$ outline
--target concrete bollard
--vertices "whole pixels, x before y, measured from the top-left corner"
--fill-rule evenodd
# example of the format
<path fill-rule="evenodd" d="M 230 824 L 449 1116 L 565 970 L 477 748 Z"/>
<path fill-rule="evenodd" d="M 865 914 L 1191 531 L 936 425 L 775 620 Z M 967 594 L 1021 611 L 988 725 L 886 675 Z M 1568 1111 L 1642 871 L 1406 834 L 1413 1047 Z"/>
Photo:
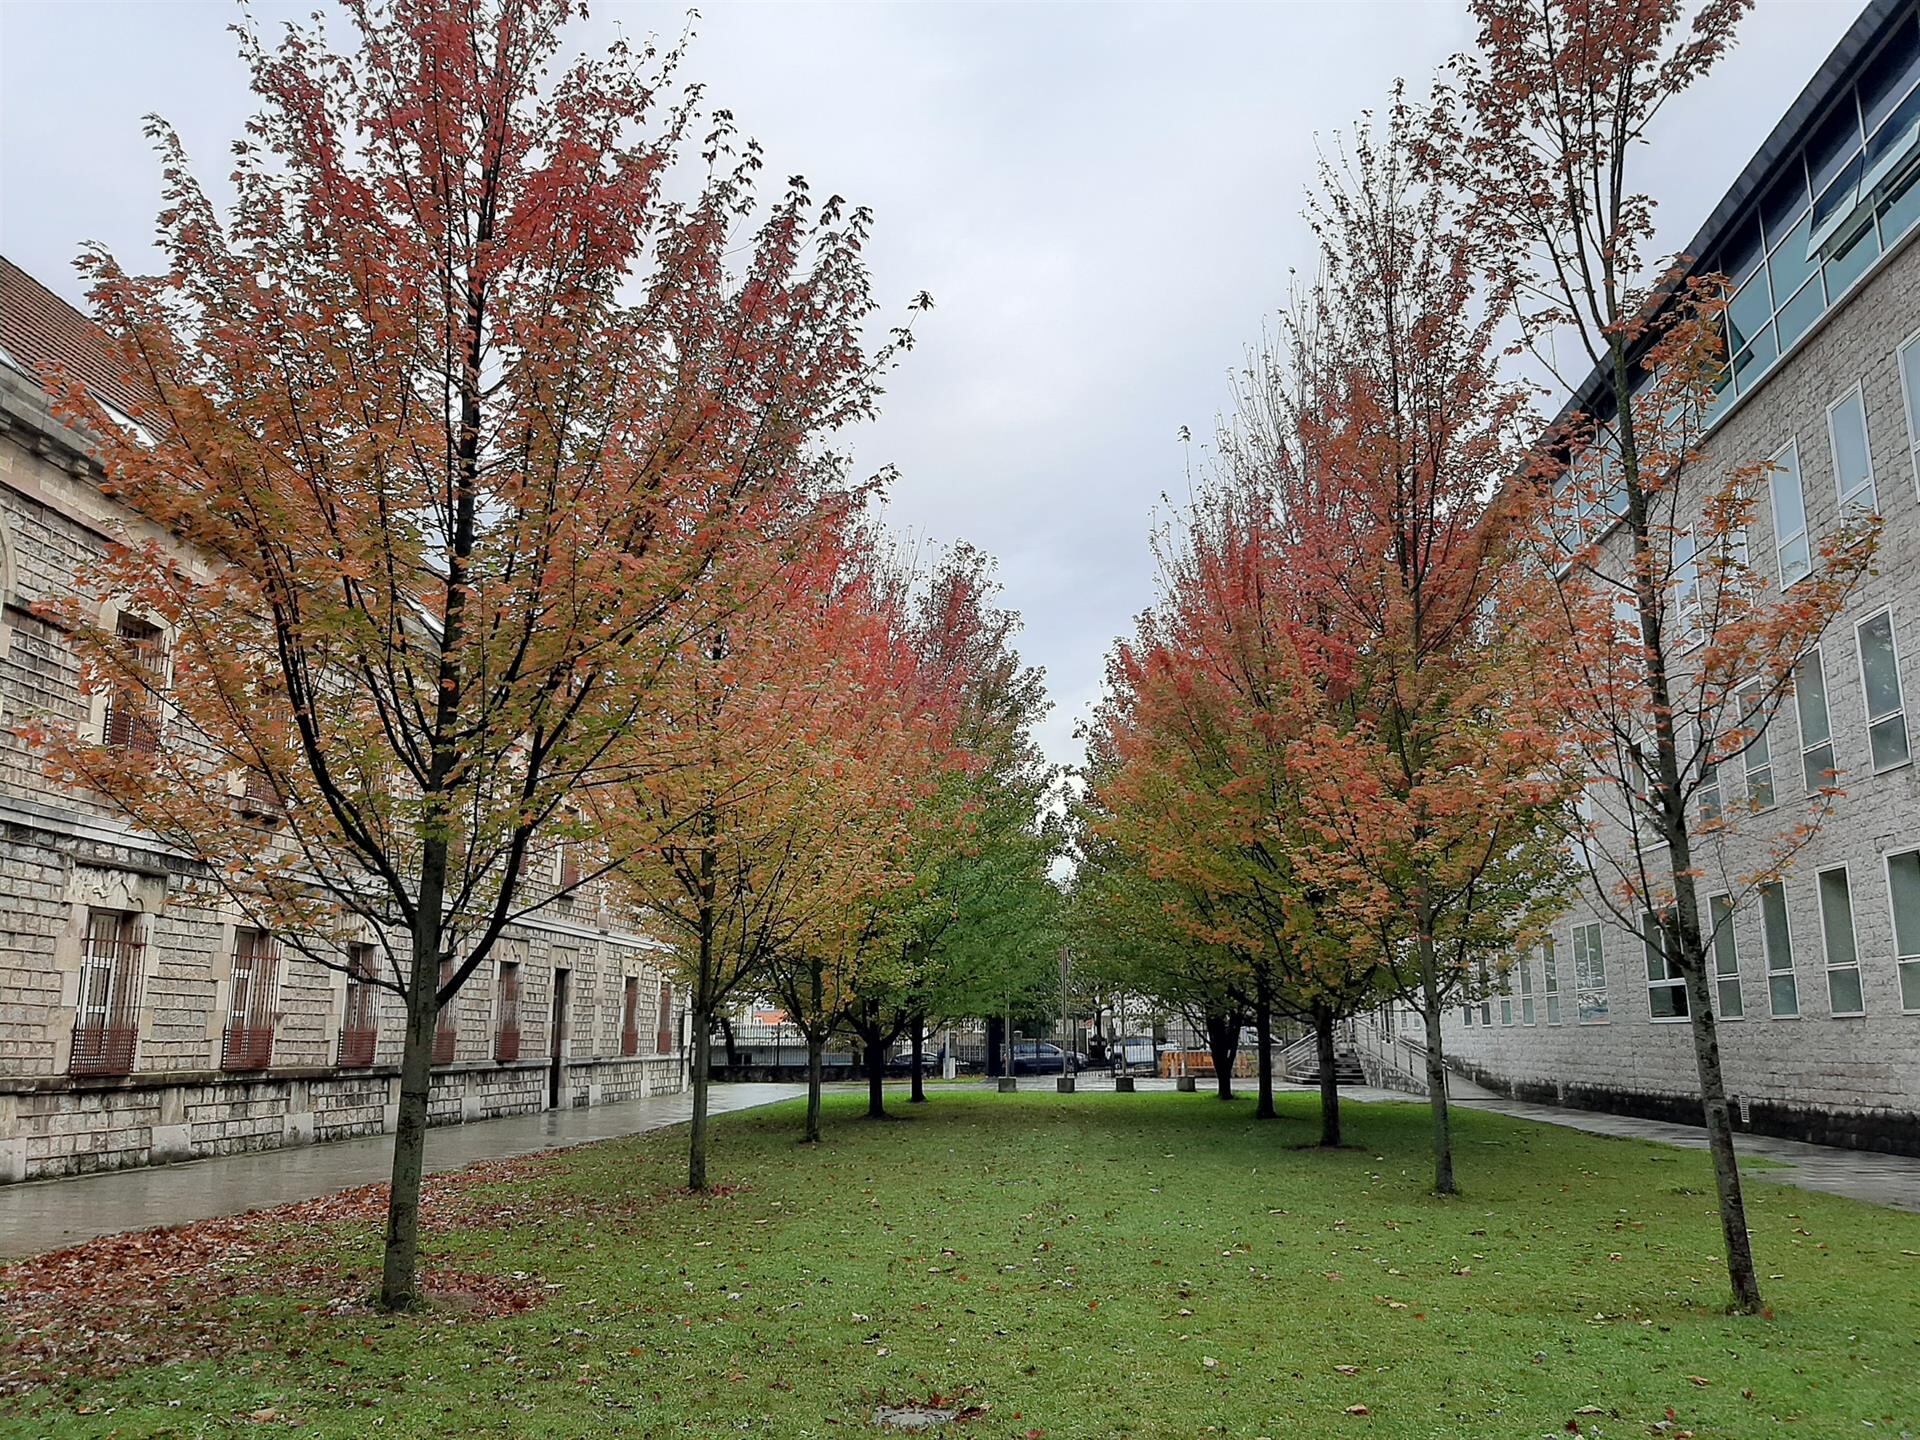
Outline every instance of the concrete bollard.
<path fill-rule="evenodd" d="M 1003 1094 L 1016 1093 L 1018 1089 L 1018 1084 L 1016 1079 L 1012 1077 L 1001 1077 L 997 1083 L 998 1092 Z"/>
<path fill-rule="evenodd" d="M 1182 1093 L 1192 1093 L 1196 1091 L 1196 1078 L 1191 1076 L 1182 1076 L 1176 1078 L 1176 1090 Z"/>
<path fill-rule="evenodd" d="M 1115 1077 L 1114 1086 L 1116 1093 L 1135 1093 L 1135 1079 L 1130 1076 Z"/>
<path fill-rule="evenodd" d="M 1063 1094 L 1071 1094 L 1075 1092 L 1076 1083 L 1074 1077 L 1064 1076 L 1056 1080 L 1057 1092 Z"/>

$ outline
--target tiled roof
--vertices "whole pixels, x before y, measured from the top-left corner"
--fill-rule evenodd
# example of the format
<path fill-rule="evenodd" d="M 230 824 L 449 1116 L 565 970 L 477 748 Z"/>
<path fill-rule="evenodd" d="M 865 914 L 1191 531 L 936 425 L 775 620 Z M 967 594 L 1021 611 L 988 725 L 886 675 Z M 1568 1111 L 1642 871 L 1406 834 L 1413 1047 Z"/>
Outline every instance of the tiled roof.
<path fill-rule="evenodd" d="M 9 260 L 0 255 L 0 349 L 37 380 L 46 368 L 54 367 L 83 382 L 97 400 L 129 416 L 140 402 L 140 392 L 126 383 L 120 366 L 110 357 L 103 333 L 94 322 Z"/>

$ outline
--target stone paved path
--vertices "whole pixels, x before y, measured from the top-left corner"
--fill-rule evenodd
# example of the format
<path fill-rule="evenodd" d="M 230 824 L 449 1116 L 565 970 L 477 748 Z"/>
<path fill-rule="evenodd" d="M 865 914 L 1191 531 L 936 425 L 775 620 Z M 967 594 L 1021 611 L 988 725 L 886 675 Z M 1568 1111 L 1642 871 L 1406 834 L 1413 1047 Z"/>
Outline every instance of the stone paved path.
<path fill-rule="evenodd" d="M 1744 1170 L 1744 1178 L 1787 1184 L 1920 1213 L 1920 1158 L 1818 1145 L 1746 1133 L 1736 1135 L 1736 1150 L 1741 1157 L 1761 1157 L 1778 1164 Z M 1707 1140 L 1704 1128 L 1598 1112 L 1511 1101 L 1455 1079 L 1452 1089 L 1453 1103 L 1598 1134 L 1655 1141 L 1683 1148 L 1706 1149 Z"/>
<path fill-rule="evenodd" d="M 101 1235 L 159 1225 L 174 1225 L 310 1199 L 390 1177 L 392 1136 L 384 1135 L 86 1176 L 0 1186 L 0 1257 L 18 1257 L 76 1244 Z M 427 1138 L 427 1169 L 433 1173 L 478 1162 L 616 1138 L 680 1123 L 690 1117 L 690 1096 L 684 1092 L 587 1108 L 536 1113 L 434 1128 Z M 710 1092 L 710 1114 L 750 1108 L 804 1095 L 801 1084 L 716 1084 Z"/>

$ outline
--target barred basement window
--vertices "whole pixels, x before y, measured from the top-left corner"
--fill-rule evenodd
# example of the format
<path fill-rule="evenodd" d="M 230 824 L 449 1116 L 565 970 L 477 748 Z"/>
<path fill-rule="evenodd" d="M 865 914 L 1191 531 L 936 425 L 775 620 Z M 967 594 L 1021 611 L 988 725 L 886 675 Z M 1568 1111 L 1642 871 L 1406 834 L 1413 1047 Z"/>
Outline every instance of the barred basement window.
<path fill-rule="evenodd" d="M 495 1045 L 495 1060 L 501 1062 L 518 1060 L 520 1041 L 519 1016 L 520 983 L 519 964 L 503 960 L 498 966 L 495 1003 L 496 1026 Z"/>
<path fill-rule="evenodd" d="M 1650 912 L 1643 912 L 1642 935 L 1648 983 L 1649 1017 L 1656 1021 L 1686 1018 L 1689 1012 L 1684 978 L 1677 963 L 1668 956 L 1665 931 L 1659 918 Z"/>
<path fill-rule="evenodd" d="M 337 1062 L 341 1068 L 365 1067 L 372 1064 L 377 1042 L 377 988 L 375 982 L 375 948 L 367 943 L 349 946 L 346 999 Z"/>
<path fill-rule="evenodd" d="M 1816 645 L 1794 670 L 1794 682 L 1796 709 L 1801 734 L 1803 781 L 1808 795 L 1817 793 L 1831 782 L 1836 768 L 1821 648 Z"/>
<path fill-rule="evenodd" d="M 638 1012 L 638 977 L 625 977 L 622 1005 L 622 1020 L 620 1038 L 620 1055 L 625 1056 L 637 1055 L 639 1047 Z"/>
<path fill-rule="evenodd" d="M 78 1002 L 70 1054 L 69 1073 L 79 1075 L 124 1075 L 131 1072 L 137 1044 L 137 1014 L 143 955 L 138 914 L 89 909 L 83 942 Z"/>
<path fill-rule="evenodd" d="M 126 673 L 115 680 L 105 719 L 104 742 L 110 748 L 132 753 L 151 754 L 159 749 L 159 735 L 157 697 L 163 687 L 165 675 L 165 641 L 159 626 L 123 613 L 116 620 L 116 638 L 126 658 Z"/>
<path fill-rule="evenodd" d="M 1887 873 L 1897 971 L 1903 1012 L 1920 1013 L 1920 849 L 1887 857 Z"/>
<path fill-rule="evenodd" d="M 1554 938 L 1550 935 L 1543 940 L 1542 950 L 1543 968 L 1543 990 L 1546 1008 L 1546 1022 L 1550 1027 L 1561 1024 L 1561 1000 Z"/>
<path fill-rule="evenodd" d="M 1573 946 L 1577 1022 L 1583 1024 L 1607 1023 L 1609 1010 L 1601 925 L 1595 922 L 1573 927 Z"/>
<path fill-rule="evenodd" d="M 278 945 L 272 936 L 261 930 L 244 928 L 237 931 L 229 994 L 229 1009 L 222 1050 L 221 1068 L 234 1072 L 266 1069 L 271 1062 L 278 977 Z"/>
<path fill-rule="evenodd" d="M 1766 882 L 1759 887 L 1762 916 L 1762 938 L 1768 976 L 1769 1003 L 1773 1018 L 1796 1018 L 1800 1015 L 1793 953 L 1790 918 L 1783 886 L 1778 882 Z"/>
<path fill-rule="evenodd" d="M 1730 896 L 1722 894 L 1709 897 L 1710 947 L 1713 956 L 1718 1016 L 1722 1019 L 1741 1019 L 1744 1013 L 1733 906 Z"/>
<path fill-rule="evenodd" d="M 1851 901 L 1849 875 L 1845 865 L 1818 872 L 1816 879 L 1821 911 L 1822 936 L 1831 1014 L 1836 1017 L 1857 1016 L 1864 1013 L 1864 1000 Z"/>

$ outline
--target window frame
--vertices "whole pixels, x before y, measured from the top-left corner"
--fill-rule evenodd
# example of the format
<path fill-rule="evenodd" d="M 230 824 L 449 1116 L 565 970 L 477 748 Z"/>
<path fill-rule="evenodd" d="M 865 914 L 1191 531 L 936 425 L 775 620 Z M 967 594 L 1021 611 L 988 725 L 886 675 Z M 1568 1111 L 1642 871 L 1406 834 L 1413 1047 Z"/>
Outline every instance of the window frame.
<path fill-rule="evenodd" d="M 1895 977 L 1902 1014 L 1920 1015 L 1920 843 L 1909 849 L 1884 851 L 1881 858 L 1888 904 L 1889 934 L 1894 962 Z M 1912 857 L 1916 920 L 1915 933 L 1909 937 L 1915 944 L 1912 953 L 1903 952 L 1901 945 L 1898 898 L 1895 891 L 1893 861 Z M 1913 970 L 1912 1003 L 1908 1004 L 1907 967 Z"/>
<path fill-rule="evenodd" d="M 1820 793 L 1837 779 L 1839 771 L 1834 743 L 1830 699 L 1824 671 L 1824 654 L 1822 645 L 1816 642 L 1794 667 L 1795 718 L 1800 742 L 1803 785 L 1808 796 Z M 1819 712 L 1824 738 L 1810 744 L 1805 699 L 1806 689 L 1801 682 L 1802 673 L 1810 666 L 1820 681 Z M 1813 751 L 1826 749 L 1828 762 L 1821 772 L 1822 783 L 1815 785 L 1810 766 Z"/>
<path fill-rule="evenodd" d="M 1543 982 L 1542 991 L 1545 1002 L 1546 1024 L 1552 1028 L 1562 1025 L 1562 994 L 1559 982 L 1554 936 L 1550 933 L 1543 938 L 1542 952 L 1543 970 Z"/>
<path fill-rule="evenodd" d="M 1818 868 L 1814 875 L 1823 968 L 1826 977 L 1830 1019 L 1862 1018 L 1866 1015 L 1864 975 L 1860 954 L 1858 924 L 1851 892 L 1850 865 L 1844 861 L 1837 865 Z M 1852 951 L 1852 961 L 1835 964 L 1829 940 L 1829 926 L 1827 876 L 1840 875 L 1845 890 L 1847 935 Z M 1834 1008 L 1834 977 L 1837 971 L 1851 970 L 1861 997 L 1859 1009 L 1842 1011 Z"/>
<path fill-rule="evenodd" d="M 1762 714 L 1758 701 L 1749 708 L 1746 698 L 1751 692 L 1764 700 L 1762 682 L 1754 680 L 1737 687 L 1734 693 L 1735 702 L 1740 708 L 1740 727 L 1746 729 L 1750 720 L 1760 720 L 1759 724 L 1752 726 L 1754 733 L 1740 750 L 1746 814 L 1756 814 L 1771 810 L 1779 804 L 1778 788 L 1775 784 L 1770 729 L 1774 716 Z M 1756 802 L 1756 783 L 1764 783 L 1767 798 L 1764 804 Z M 1756 762 L 1756 753 L 1763 757 Z M 1763 778 L 1755 779 L 1763 771 Z"/>
<path fill-rule="evenodd" d="M 1811 538 L 1806 512 L 1804 470 L 1800 458 L 1796 435 L 1770 457 L 1767 479 L 1770 520 L 1776 553 L 1776 572 L 1782 590 L 1790 588 L 1813 572 Z M 1789 467 L 1782 464 L 1782 458 L 1792 453 L 1792 470 L 1798 498 L 1799 529 L 1789 535 L 1783 533 L 1776 493 L 1778 475 Z M 1796 540 L 1802 542 L 1806 550 L 1805 567 L 1788 579 L 1785 558 L 1787 545 Z"/>
<path fill-rule="evenodd" d="M 1598 920 L 1574 925 L 1575 1005 L 1576 1023 L 1582 1025 L 1610 1024 L 1610 998 L 1605 968 L 1604 927 Z M 1588 962 L 1584 968 L 1580 960 L 1582 931 L 1586 931 Z M 1597 998 L 1592 1014 L 1587 1013 L 1589 996 Z"/>
<path fill-rule="evenodd" d="M 1878 514 L 1877 480 L 1874 471 L 1870 437 L 1870 424 L 1865 404 L 1863 381 L 1857 380 L 1827 405 L 1825 414 L 1835 486 L 1843 519 L 1862 491 L 1870 498 L 1865 510 Z M 1834 414 L 1851 401 L 1857 404 L 1861 428 L 1861 443 L 1866 459 L 1866 479 L 1851 492 L 1844 490 L 1837 433 L 1834 427 Z"/>
<path fill-rule="evenodd" d="M 1641 937 L 1647 973 L 1648 1017 L 1651 1024 L 1687 1023 L 1690 1019 L 1690 1002 L 1684 974 L 1665 951 L 1665 933 L 1658 916 L 1650 911 L 1643 911 Z M 1657 989 L 1678 996 L 1676 1013 L 1656 1014 L 1654 993 Z M 1657 979 L 1654 972 L 1656 964 L 1661 973 Z"/>
<path fill-rule="evenodd" d="M 1920 329 L 1916 329 L 1894 348 L 1894 361 L 1900 387 L 1909 443 L 1909 457 L 1916 495 L 1920 498 L 1920 413 L 1916 413 L 1920 395 Z M 1912 365 L 1908 364 L 1909 351 L 1912 356 Z"/>
<path fill-rule="evenodd" d="M 1757 896 L 1761 909 L 1761 945 L 1768 983 L 1769 1018 L 1773 1020 L 1799 1020 L 1803 1013 L 1799 1000 L 1793 929 L 1791 910 L 1784 883 L 1776 880 L 1764 882 L 1757 887 Z M 1766 921 L 1766 898 L 1769 891 L 1777 892 L 1780 901 L 1781 923 L 1786 939 L 1785 965 L 1777 965 Z M 1793 1009 L 1791 1013 L 1782 1013 L 1776 1004 L 1774 984 L 1782 976 L 1793 989 Z"/>
<path fill-rule="evenodd" d="M 1521 1024 L 1533 1027 L 1538 1023 L 1531 962 L 1533 953 L 1529 949 L 1520 954 L 1516 963 L 1520 979 L 1519 989 Z"/>
<path fill-rule="evenodd" d="M 1702 645 L 1706 637 L 1703 621 L 1704 607 L 1697 540 L 1693 526 L 1675 532 L 1673 563 L 1674 614 L 1679 633 L 1679 653 L 1685 653 Z M 1686 560 L 1679 559 L 1682 541 L 1686 546 Z"/>
<path fill-rule="evenodd" d="M 1712 975 L 1715 1019 L 1722 1021 L 1741 1021 L 1745 1020 L 1744 997 L 1737 929 L 1737 908 L 1730 893 L 1722 892 L 1707 896 L 1709 922 L 1708 949 L 1713 965 Z M 1730 969 L 1723 967 L 1722 938 L 1733 963 Z M 1724 902 L 1724 917 L 1715 918 L 1715 902 Z M 1727 1005 L 1727 988 L 1730 984 L 1735 1008 L 1730 1012 Z"/>
<path fill-rule="evenodd" d="M 1889 603 L 1857 620 L 1854 625 L 1856 660 L 1862 685 L 1862 711 L 1867 730 L 1869 764 L 1874 775 L 1889 773 L 1912 764 L 1912 733 L 1907 723 L 1904 686 L 1901 673 L 1901 656 L 1896 627 L 1893 622 L 1892 607 Z M 1874 717 L 1865 664 L 1865 650 L 1861 643 L 1861 633 L 1869 625 L 1882 618 L 1886 621 L 1893 676 L 1899 700 L 1899 707 Z M 1904 758 L 1882 766 L 1874 755 L 1873 732 L 1876 726 L 1897 718 L 1904 738 Z"/>

